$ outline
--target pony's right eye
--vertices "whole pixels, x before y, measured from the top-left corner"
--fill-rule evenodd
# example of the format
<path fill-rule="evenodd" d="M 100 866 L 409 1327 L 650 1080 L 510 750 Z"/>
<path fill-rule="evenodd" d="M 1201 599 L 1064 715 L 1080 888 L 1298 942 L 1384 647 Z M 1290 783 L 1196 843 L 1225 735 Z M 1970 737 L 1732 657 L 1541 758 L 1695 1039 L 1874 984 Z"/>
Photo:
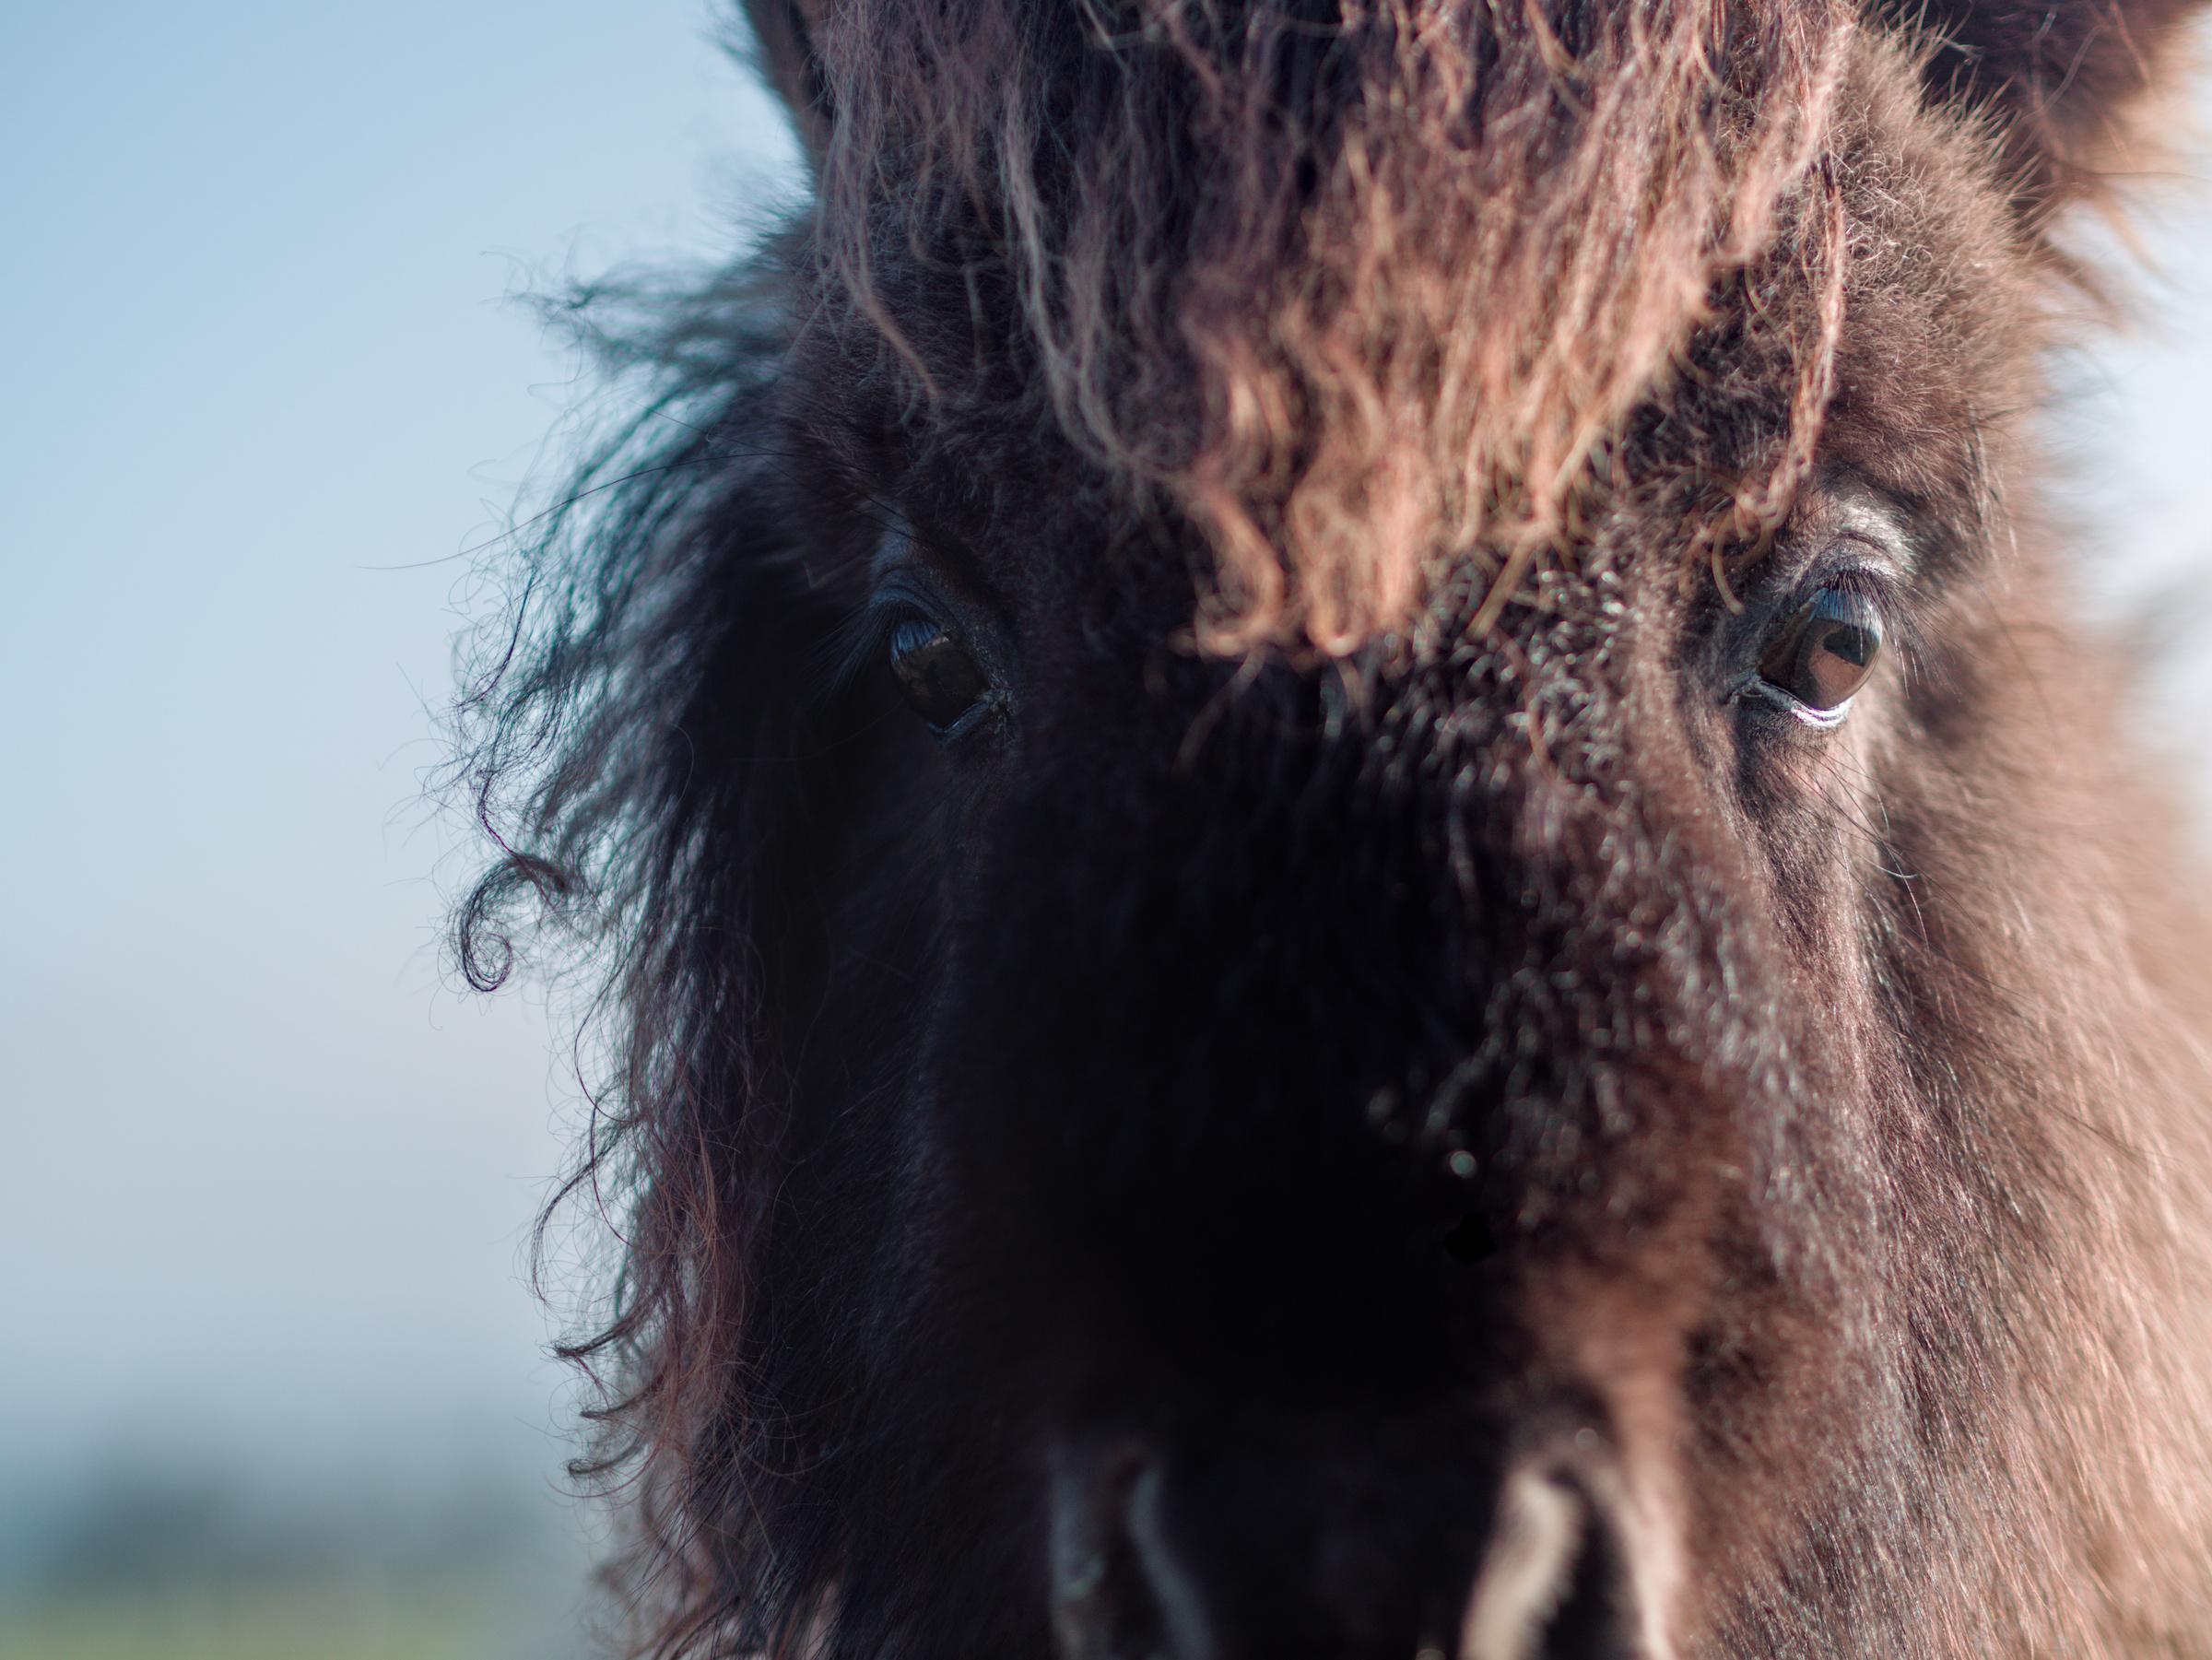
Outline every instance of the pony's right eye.
<path fill-rule="evenodd" d="M 989 689 L 989 681 L 973 660 L 946 629 L 924 618 L 909 618 L 898 623 L 888 642 L 891 671 L 906 701 L 929 725 L 941 732 L 952 726 L 979 703 Z"/>

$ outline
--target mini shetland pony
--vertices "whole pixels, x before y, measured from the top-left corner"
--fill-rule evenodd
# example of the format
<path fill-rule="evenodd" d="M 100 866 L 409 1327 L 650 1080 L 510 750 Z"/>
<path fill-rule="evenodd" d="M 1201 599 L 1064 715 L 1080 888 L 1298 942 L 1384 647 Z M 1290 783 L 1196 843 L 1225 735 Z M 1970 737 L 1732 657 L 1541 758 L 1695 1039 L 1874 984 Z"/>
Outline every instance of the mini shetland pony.
<path fill-rule="evenodd" d="M 646 352 L 661 397 L 538 549 L 512 636 L 470 696 L 473 776 L 503 855 L 461 920 L 471 975 L 497 979 L 515 902 L 551 907 L 605 964 L 610 1077 L 583 1177 L 623 1214 L 610 1321 L 574 1349 L 607 1385 L 601 1469 L 625 1473 L 635 1532 L 622 1575 L 641 1654 L 852 1660 L 1521 1660 L 1533 1656 L 2212 1656 L 2212 947 L 2163 788 L 2119 734 L 2117 665 L 2077 624 L 2032 484 L 2042 358 L 2095 295 L 2064 228 L 2150 152 L 2187 18 L 2177 0 L 757 0 L 750 23 L 811 162 L 811 203 L 729 277 L 659 313 Z"/>

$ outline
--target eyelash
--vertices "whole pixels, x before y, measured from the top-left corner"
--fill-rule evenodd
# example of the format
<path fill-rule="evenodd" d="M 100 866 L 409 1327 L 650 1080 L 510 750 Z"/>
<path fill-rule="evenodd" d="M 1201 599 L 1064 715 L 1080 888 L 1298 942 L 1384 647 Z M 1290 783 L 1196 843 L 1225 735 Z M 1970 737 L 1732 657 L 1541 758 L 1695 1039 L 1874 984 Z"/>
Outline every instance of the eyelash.
<path fill-rule="evenodd" d="M 818 700 L 826 702 L 844 694 L 887 658 L 894 631 L 902 623 L 915 618 L 936 625 L 937 618 L 896 593 L 878 595 L 841 624 L 826 647 Z"/>

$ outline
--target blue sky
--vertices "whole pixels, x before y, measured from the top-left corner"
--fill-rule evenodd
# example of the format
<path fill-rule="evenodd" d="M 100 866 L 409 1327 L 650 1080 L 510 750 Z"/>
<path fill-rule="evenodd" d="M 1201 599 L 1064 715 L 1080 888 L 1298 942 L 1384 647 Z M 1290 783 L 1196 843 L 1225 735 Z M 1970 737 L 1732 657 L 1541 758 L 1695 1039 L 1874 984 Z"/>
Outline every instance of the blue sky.
<path fill-rule="evenodd" d="M 328 1461 L 440 1450 L 547 1422 L 555 1373 L 535 1359 L 546 1320 L 516 1281 L 519 1232 L 559 1160 L 560 1090 L 541 1008 L 457 995 L 433 948 L 442 899 L 466 871 L 418 795 L 459 614 L 474 601 L 463 552 L 498 535 L 524 481 L 558 475 L 547 434 L 578 396 L 574 365 L 510 296 L 629 260 L 719 256 L 735 241 L 730 211 L 788 184 L 789 147 L 769 107 L 708 42 L 712 15 L 700 1 L 341 6 L 225 3 L 204 6 L 12 6 L 0 29 L 0 268 L 11 322 L 0 423 L 0 558 L 9 625 L 0 661 L 0 1065 L 1 1462 L 65 1463 L 146 1443 Z"/>
<path fill-rule="evenodd" d="M 54 1467 L 149 1445 L 323 1465 L 508 1446 L 549 1468 L 557 1372 L 537 1358 L 547 1321 L 517 1280 L 521 1231 L 558 1164 L 571 1101 L 539 1006 L 460 995 L 434 949 L 442 902 L 467 867 L 418 795 L 454 629 L 474 602 L 465 551 L 498 535 L 524 487 L 555 478 L 577 369 L 511 297 L 628 262 L 724 255 L 746 211 L 791 186 L 791 149 L 768 105 L 712 48 L 704 0 L 388 3 L 376 7 L 216 1 L 197 7 L 15 6 L 0 23 L 0 271 L 9 315 L 0 417 L 0 1466 Z M 2116 607 L 2194 582 L 2211 545 L 2201 503 L 2212 432 L 2212 227 L 2188 204 L 2152 242 L 2168 268 L 2152 333 L 2074 366 L 2084 394 L 2061 428 L 2087 521 L 2119 554 L 2100 583 Z M 2160 728 L 2193 747 L 2207 680 L 2202 625 L 2184 635 Z"/>

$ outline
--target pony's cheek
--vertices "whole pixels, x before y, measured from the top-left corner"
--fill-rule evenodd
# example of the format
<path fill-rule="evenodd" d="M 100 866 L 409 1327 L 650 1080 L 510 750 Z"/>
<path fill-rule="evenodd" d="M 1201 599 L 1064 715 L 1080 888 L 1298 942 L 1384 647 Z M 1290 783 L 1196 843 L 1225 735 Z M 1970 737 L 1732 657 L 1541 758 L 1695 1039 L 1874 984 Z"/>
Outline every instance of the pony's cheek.
<path fill-rule="evenodd" d="M 1852 698 L 1830 724 L 1821 725 L 1776 707 L 1758 706 L 1737 712 L 1738 783 L 1747 806 L 1764 826 L 1772 851 L 1784 857 L 1793 844 L 1817 854 L 1837 831 L 1836 819 L 1852 820 L 1866 808 L 1874 788 L 1873 764 L 1892 715 L 1892 700 L 1883 676 L 1877 679 Z"/>
<path fill-rule="evenodd" d="M 1826 831 L 1806 853 L 1822 852 L 1861 822 L 1873 791 L 1870 769 L 1874 731 L 1884 714 L 1879 695 L 1871 689 L 1854 699 L 1849 714 L 1836 729 L 1775 747 L 1773 771 L 1778 789 L 1826 826 Z"/>

